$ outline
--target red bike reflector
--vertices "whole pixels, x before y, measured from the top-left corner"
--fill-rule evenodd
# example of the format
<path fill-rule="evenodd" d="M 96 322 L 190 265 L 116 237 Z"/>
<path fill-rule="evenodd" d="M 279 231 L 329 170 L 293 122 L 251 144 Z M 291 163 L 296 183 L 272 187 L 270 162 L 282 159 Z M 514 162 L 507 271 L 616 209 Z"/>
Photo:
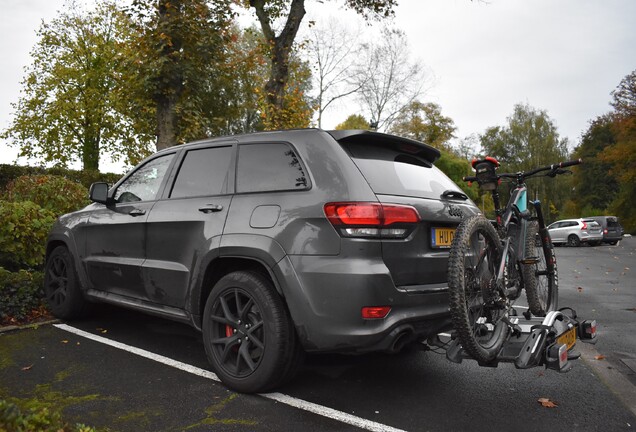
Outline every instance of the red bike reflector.
<path fill-rule="evenodd" d="M 421 221 L 416 209 L 410 206 L 393 204 L 386 204 L 362 202 L 343 202 L 341 203 L 329 203 L 325 204 L 324 209 L 325 214 L 333 225 L 345 225 L 368 226 L 380 227 L 390 225 L 396 223 L 416 223 Z"/>
<path fill-rule="evenodd" d="M 362 318 L 367 319 L 382 319 L 386 317 L 391 310 L 391 306 L 376 306 L 374 307 L 363 307 L 361 312 Z"/>
<path fill-rule="evenodd" d="M 596 337 L 597 325 L 596 320 L 585 320 L 580 325 L 581 332 L 579 337 L 582 339 L 592 339 Z"/>

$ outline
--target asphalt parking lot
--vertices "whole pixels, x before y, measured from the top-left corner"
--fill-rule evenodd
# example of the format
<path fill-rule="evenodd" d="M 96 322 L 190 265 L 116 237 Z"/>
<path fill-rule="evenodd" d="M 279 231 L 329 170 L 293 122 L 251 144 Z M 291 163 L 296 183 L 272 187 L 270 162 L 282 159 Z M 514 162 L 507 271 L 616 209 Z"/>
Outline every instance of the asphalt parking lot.
<path fill-rule="evenodd" d="M 560 271 L 561 305 L 572 305 L 582 314 L 599 320 L 601 339 L 595 347 L 585 347 L 582 360 L 566 375 L 537 368 L 521 371 L 507 364 L 495 369 L 479 367 L 469 361 L 454 365 L 435 352 L 411 352 L 397 355 L 341 356 L 310 356 L 296 379 L 273 395 L 243 395 L 226 390 L 209 370 L 199 334 L 187 326 L 114 308 L 100 307 L 90 319 L 2 333 L 0 337 L 0 397 L 33 398 L 62 408 L 66 418 L 112 431 L 291 431 L 406 430 L 410 431 L 575 430 L 632 430 L 636 427 L 635 388 L 636 380 L 630 368 L 630 357 L 636 358 L 635 318 L 636 292 L 631 270 L 636 262 L 633 238 L 615 248 L 557 248 Z M 546 408 L 537 402 L 540 397 L 556 402 L 556 408 Z"/>

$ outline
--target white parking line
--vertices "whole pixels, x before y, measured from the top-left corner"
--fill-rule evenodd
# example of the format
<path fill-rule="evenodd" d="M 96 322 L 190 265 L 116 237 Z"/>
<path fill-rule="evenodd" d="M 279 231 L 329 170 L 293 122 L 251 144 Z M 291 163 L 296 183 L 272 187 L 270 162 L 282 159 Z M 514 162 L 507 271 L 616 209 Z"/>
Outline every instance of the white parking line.
<path fill-rule="evenodd" d="M 328 418 L 332 419 L 367 430 L 377 432 L 405 432 L 405 431 L 365 419 L 343 412 L 286 395 L 279 393 L 266 393 L 259 396 L 272 400 Z M 192 374 L 219 382 L 217 375 L 211 372 L 173 359 L 96 335 L 70 326 L 65 324 L 55 324 L 54 327 L 97 342 L 161 363 Z"/>

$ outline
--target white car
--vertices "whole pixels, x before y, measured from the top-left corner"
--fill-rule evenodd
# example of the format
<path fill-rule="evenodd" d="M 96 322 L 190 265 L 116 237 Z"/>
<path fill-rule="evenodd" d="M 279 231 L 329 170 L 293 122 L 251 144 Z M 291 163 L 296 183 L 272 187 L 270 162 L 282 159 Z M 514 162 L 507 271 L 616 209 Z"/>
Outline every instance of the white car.
<path fill-rule="evenodd" d="M 553 244 L 566 244 L 569 246 L 579 246 L 583 243 L 587 243 L 591 245 L 596 245 L 601 243 L 603 239 L 603 231 L 601 226 L 596 220 L 584 218 L 586 219 L 570 219 L 557 221 L 548 226 L 549 233 L 551 237 Z"/>

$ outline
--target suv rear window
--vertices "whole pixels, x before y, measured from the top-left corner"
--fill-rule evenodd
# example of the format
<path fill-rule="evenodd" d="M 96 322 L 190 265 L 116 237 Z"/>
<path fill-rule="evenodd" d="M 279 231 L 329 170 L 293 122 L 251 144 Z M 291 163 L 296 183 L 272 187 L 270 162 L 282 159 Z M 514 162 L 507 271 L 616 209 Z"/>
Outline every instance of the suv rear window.
<path fill-rule="evenodd" d="M 369 145 L 358 143 L 342 143 L 343 147 L 349 152 L 354 162 L 376 194 L 410 196 L 439 199 L 441 194 L 448 190 L 459 190 L 456 184 L 441 171 L 426 160 L 415 156 L 400 152 L 395 149 L 373 145 Z"/>

